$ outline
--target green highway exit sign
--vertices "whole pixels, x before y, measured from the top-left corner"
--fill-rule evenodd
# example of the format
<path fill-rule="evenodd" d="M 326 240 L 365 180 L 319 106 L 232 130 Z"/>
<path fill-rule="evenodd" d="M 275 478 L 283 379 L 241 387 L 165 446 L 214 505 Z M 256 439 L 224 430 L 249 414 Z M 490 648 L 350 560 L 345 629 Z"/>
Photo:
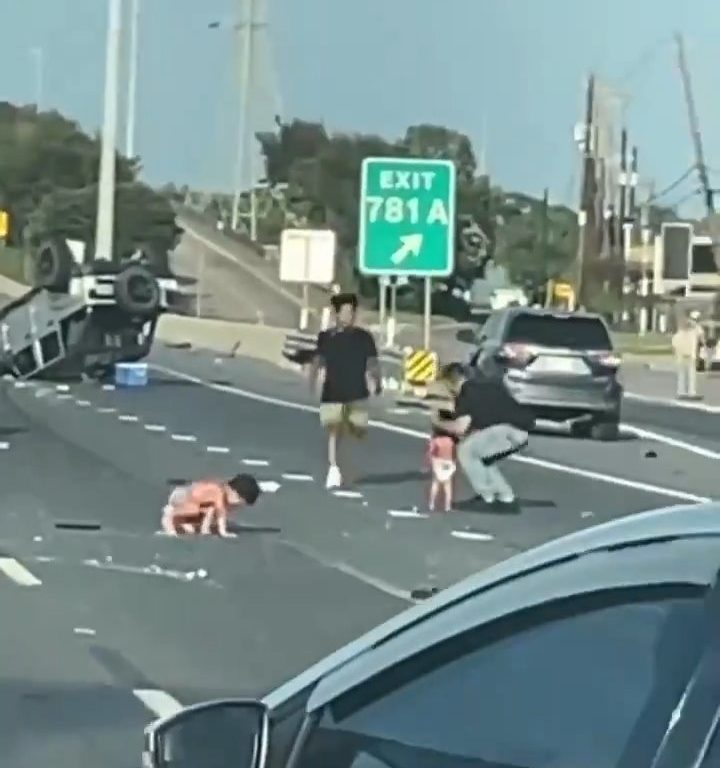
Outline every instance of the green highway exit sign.
<path fill-rule="evenodd" d="M 438 277 L 450 275 L 454 268 L 455 240 L 455 194 L 456 190 L 455 167 L 453 161 L 401 158 L 366 158 L 362 163 L 360 202 L 358 250 L 359 269 L 362 274 L 379 276 L 392 275 Z"/>

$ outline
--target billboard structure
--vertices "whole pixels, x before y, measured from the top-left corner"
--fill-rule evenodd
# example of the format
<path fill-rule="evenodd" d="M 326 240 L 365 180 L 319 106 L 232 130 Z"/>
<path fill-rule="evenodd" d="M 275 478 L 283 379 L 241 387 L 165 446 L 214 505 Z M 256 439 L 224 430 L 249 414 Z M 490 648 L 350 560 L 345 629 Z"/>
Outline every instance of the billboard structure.
<path fill-rule="evenodd" d="M 655 240 L 655 246 L 653 270 L 653 294 L 693 294 L 720 291 L 720 275 L 715 264 L 713 253 L 713 241 L 708 235 L 695 235 L 693 224 L 686 222 L 667 222 L 662 224 L 661 233 Z"/>

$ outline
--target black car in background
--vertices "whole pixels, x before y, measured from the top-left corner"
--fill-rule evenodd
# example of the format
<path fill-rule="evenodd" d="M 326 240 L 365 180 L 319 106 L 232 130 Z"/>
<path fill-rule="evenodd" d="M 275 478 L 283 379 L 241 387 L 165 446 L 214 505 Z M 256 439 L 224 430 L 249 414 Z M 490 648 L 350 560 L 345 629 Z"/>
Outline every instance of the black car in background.
<path fill-rule="evenodd" d="M 501 377 L 516 401 L 530 410 L 535 418 L 569 424 L 574 436 L 613 441 L 618 437 L 623 389 L 618 379 L 620 359 L 614 352 L 608 327 L 601 316 L 589 313 L 513 307 L 493 312 L 482 327 L 476 341 L 478 347 L 469 360 L 472 367 L 491 377 Z"/>

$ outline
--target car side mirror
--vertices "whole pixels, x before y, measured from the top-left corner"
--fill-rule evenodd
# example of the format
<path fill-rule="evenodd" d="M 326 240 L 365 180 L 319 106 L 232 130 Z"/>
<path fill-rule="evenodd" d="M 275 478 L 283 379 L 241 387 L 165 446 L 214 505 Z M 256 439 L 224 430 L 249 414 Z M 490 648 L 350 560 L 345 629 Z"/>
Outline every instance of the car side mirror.
<path fill-rule="evenodd" d="M 185 708 L 179 712 L 154 722 L 145 728 L 145 745 L 142 761 L 143 768 L 265 768 L 267 762 L 270 726 L 268 709 L 261 702 L 249 699 L 229 699 L 203 703 Z"/>

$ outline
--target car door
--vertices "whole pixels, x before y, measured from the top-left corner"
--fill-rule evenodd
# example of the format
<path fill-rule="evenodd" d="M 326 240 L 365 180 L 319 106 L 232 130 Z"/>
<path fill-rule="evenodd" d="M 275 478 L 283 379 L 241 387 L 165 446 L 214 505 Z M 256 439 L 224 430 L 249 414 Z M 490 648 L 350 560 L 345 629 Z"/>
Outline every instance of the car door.
<path fill-rule="evenodd" d="M 341 768 L 570 768 L 581 765 L 591 768 L 651 768 L 706 649 L 709 610 L 720 553 L 718 538 L 650 543 L 571 559 L 492 589 L 482 599 L 508 605 L 508 610 L 473 626 L 459 615 L 445 616 L 429 644 L 405 641 L 407 655 L 384 667 L 380 658 L 390 650 L 381 646 L 365 663 L 368 676 L 360 681 L 362 669 L 343 669 L 310 699 L 309 712 L 289 762 L 289 768 L 314 768 L 320 764 Z M 689 765 L 681 760 L 694 745 L 675 740 L 674 766 Z M 486 614 L 479 597 L 469 608 L 478 618 Z"/>

